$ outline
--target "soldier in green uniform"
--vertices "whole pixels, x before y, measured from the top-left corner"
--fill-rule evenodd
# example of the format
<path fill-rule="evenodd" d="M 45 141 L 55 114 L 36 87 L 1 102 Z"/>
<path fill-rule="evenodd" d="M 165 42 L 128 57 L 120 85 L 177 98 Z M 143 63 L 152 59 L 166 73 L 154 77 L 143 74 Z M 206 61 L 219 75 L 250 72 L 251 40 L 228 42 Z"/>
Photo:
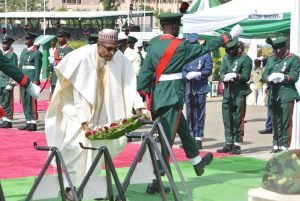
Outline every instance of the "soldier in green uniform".
<path fill-rule="evenodd" d="M 252 62 L 251 58 L 244 53 L 244 44 L 236 39 L 226 45 L 225 48 L 226 54 L 223 59 L 220 70 L 220 75 L 221 81 L 223 81 L 225 86 L 223 94 L 222 109 L 223 121 L 225 133 L 225 139 L 226 143 L 224 147 L 217 150 L 218 153 L 222 153 L 241 154 L 241 144 L 243 140 L 244 132 L 244 120 L 246 108 L 246 96 L 251 93 L 251 89 L 247 83 L 249 81 L 252 68 Z"/>
<path fill-rule="evenodd" d="M 6 114 L 6 115 L 3 119 L 2 123 L 0 124 L 0 128 L 12 128 L 13 110 L 13 106 L 14 102 L 13 95 L 14 94 L 13 90 L 16 82 L 2 72 L 0 72 L 0 103 Z M 13 41 L 14 43 L 14 39 L 9 37 L 5 36 L 2 41 L 2 47 L 4 55 L 7 57 L 14 66 L 14 68 L 17 68 L 18 60 L 17 56 L 14 52 L 12 46 Z"/>
<path fill-rule="evenodd" d="M 7 57 L 3 55 L 2 51 L 0 51 L 0 71 L 1 71 L 14 80 L 19 83 L 21 87 L 25 88 L 32 97 L 37 98 L 40 92 L 40 87 L 33 83 L 31 81 L 26 74 L 25 74 L 19 69 L 14 66 Z"/>
<path fill-rule="evenodd" d="M 184 81 L 182 76 L 182 72 L 184 65 L 204 54 L 216 49 L 230 41 L 234 37 L 238 36 L 243 31 L 239 26 L 235 26 L 231 32 L 231 34 L 227 33 L 213 39 L 207 41 L 203 45 L 197 44 L 191 44 L 187 41 L 183 40 L 177 38 L 181 24 L 181 19 L 182 15 L 177 13 L 163 14 L 159 16 L 161 27 L 163 34 L 152 39 L 149 43 L 145 60 L 138 79 L 137 88 L 141 95 L 147 97 L 152 97 L 151 111 L 155 119 L 161 122 L 169 142 L 172 146 L 176 133 L 178 133 L 182 142 L 183 148 L 187 156 L 190 160 L 194 167 L 196 174 L 200 177 L 204 172 L 204 168 L 213 160 L 213 153 L 207 153 L 202 159 L 199 155 L 199 152 L 194 139 L 190 135 L 187 121 L 182 112 L 184 101 Z M 150 193 L 154 191 L 159 192 L 154 180 L 148 187 Z M 153 86 L 152 77 L 156 78 L 154 90 L 152 90 Z M 152 95 L 148 95 L 152 92 Z"/>
<path fill-rule="evenodd" d="M 42 66 L 42 55 L 40 51 L 34 46 L 34 41 L 37 36 L 36 34 L 28 32 L 25 37 L 25 44 L 27 47 L 22 50 L 20 57 L 20 61 L 19 66 L 22 70 L 29 78 L 31 81 L 32 79 L 34 83 L 38 85 L 40 84 L 40 74 Z M 34 97 L 33 99 L 24 88 L 21 88 L 22 104 L 25 117 L 26 121 L 26 124 L 17 128 L 20 130 L 36 131 L 37 130 L 37 126 L 36 122 L 38 118 L 37 107 L 37 101 Z"/>
<path fill-rule="evenodd" d="M 52 67 L 50 71 L 51 75 L 51 93 L 53 94 L 54 92 L 57 80 L 57 76 L 54 69 L 55 69 L 55 67 L 63 58 L 65 56 L 70 52 L 73 50 L 67 43 L 71 35 L 67 32 L 65 31 L 61 31 L 57 33 L 58 42 L 59 46 L 57 47 L 56 48 L 54 52 L 54 59 L 53 57 L 49 57 L 49 63 L 50 63 Z"/>
<path fill-rule="evenodd" d="M 262 80 L 269 84 L 270 90 L 268 100 L 268 105 L 270 105 L 271 113 L 273 121 L 273 127 L 274 131 L 273 140 L 273 148 L 272 152 L 275 153 L 282 150 L 286 150 L 289 146 L 291 138 L 292 124 L 292 116 L 293 112 L 294 100 L 299 100 L 299 95 L 296 89 L 295 84 L 298 79 L 300 70 L 300 62 L 299 57 L 293 54 L 288 50 L 287 41 L 286 37 L 281 36 L 274 40 L 267 38 L 266 42 L 272 45 L 273 50 L 274 54 L 268 58 L 265 70 L 262 76 Z"/>

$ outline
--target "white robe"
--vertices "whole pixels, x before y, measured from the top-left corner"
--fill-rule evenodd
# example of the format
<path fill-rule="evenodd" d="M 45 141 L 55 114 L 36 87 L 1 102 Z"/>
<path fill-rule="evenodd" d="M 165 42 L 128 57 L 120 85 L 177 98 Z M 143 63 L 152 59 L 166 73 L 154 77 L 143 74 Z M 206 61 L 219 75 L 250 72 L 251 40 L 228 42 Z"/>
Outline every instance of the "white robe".
<path fill-rule="evenodd" d="M 79 142 L 82 142 L 85 146 L 100 147 L 104 145 L 107 146 L 112 157 L 119 153 L 122 149 L 127 141 L 125 137 L 114 140 L 100 140 L 92 141 L 86 138 L 83 130 L 81 124 L 85 119 L 90 123 L 97 125 L 104 125 L 125 117 L 131 115 L 132 107 L 139 108 L 144 107 L 141 98 L 136 91 L 136 78 L 134 70 L 129 60 L 118 50 L 112 60 L 107 62 L 107 68 L 106 81 L 103 100 L 103 105 L 100 112 L 99 95 L 99 80 L 100 58 L 97 52 L 97 44 L 84 46 L 68 54 L 56 67 L 56 72 L 58 79 L 55 91 L 45 117 L 45 129 L 48 146 L 57 146 L 61 152 L 74 185 L 79 185 L 82 181 L 88 170 L 97 152 L 89 150 L 84 150 L 79 147 Z M 74 101 L 74 92 L 78 93 L 80 97 L 82 107 L 78 109 Z"/>
<path fill-rule="evenodd" d="M 139 73 L 141 66 L 141 59 L 139 54 L 134 50 L 128 47 L 127 47 L 124 53 L 125 56 L 129 59 L 133 66 L 136 76 L 140 75 L 139 74 Z"/>

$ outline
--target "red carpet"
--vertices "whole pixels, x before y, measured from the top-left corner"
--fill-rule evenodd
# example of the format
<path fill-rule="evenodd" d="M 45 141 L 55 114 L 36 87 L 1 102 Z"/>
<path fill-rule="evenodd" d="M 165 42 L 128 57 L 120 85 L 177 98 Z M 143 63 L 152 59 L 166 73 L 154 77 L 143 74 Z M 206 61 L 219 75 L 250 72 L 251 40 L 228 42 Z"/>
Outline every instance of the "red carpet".
<path fill-rule="evenodd" d="M 44 151 L 38 151 L 34 149 L 33 144 L 35 141 L 41 146 L 46 146 L 45 134 L 41 132 L 35 132 L 21 131 L 14 129 L 0 129 L 0 171 L 0 179 L 9 178 L 14 178 L 38 175 L 46 161 L 48 152 Z M 113 159 L 115 167 L 129 167 L 131 164 L 139 148 L 139 144 L 131 143 L 127 144 L 123 151 L 117 156 Z M 185 156 L 183 149 L 174 148 L 173 150 L 175 154 L 178 161 L 183 161 L 188 160 Z M 225 154 L 220 154 L 214 153 L 214 157 L 218 157 L 229 156 Z M 49 168 L 46 173 L 54 173 L 54 168 Z M 201 151 L 201 155 L 205 154 L 205 151 Z"/>
<path fill-rule="evenodd" d="M 48 107 L 49 103 L 49 101 L 47 100 L 39 100 L 37 101 L 38 107 L 38 111 L 46 111 Z M 23 110 L 22 103 L 16 102 L 14 104 L 14 113 L 23 113 Z"/>

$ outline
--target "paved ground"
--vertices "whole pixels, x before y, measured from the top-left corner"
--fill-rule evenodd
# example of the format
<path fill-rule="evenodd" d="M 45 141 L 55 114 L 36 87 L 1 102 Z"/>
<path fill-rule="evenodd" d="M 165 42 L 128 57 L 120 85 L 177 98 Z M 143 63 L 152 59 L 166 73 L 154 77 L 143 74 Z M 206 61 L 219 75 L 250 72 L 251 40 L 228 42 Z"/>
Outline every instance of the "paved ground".
<path fill-rule="evenodd" d="M 242 146 L 242 155 L 262 159 L 268 159 L 273 155 L 269 153 L 271 151 L 272 135 L 268 134 L 262 135 L 257 132 L 265 127 L 266 115 L 266 107 L 258 106 L 247 106 L 245 130 L 245 135 L 244 142 Z M 203 144 L 205 150 L 211 151 L 215 152 L 217 148 L 223 147 L 224 143 L 224 130 L 223 126 L 222 119 L 221 105 L 222 97 L 213 97 L 211 98 L 207 98 L 207 109 L 205 129 L 205 136 Z M 13 125 L 14 128 L 21 125 L 25 123 L 24 116 L 23 114 L 15 114 L 15 119 Z M 44 120 L 45 112 L 39 112 L 38 131 L 44 132 Z M 47 100 L 49 99 L 49 92 L 46 88 L 41 94 L 40 99 Z M 15 101 L 19 101 L 19 87 L 16 87 L 15 92 Z M 139 130 L 140 132 L 146 132 L 150 130 L 149 126 Z M 177 136 L 174 146 L 180 146 L 180 141 Z"/>

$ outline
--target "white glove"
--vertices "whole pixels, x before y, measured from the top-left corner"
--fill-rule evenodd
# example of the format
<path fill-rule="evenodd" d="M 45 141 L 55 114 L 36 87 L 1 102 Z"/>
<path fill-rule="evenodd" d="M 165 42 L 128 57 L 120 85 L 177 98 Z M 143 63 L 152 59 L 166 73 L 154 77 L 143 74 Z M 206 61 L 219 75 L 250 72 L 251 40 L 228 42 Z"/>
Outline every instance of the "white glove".
<path fill-rule="evenodd" d="M 223 82 L 224 81 L 225 82 L 231 81 L 235 80 L 233 79 L 236 78 L 236 73 L 229 73 L 225 74 Z"/>
<path fill-rule="evenodd" d="M 38 98 L 38 97 L 40 93 L 40 87 L 37 85 L 31 82 L 28 88 L 27 89 L 28 93 L 34 98 Z"/>
<path fill-rule="evenodd" d="M 236 25 L 231 29 L 230 34 L 232 38 L 236 38 L 237 37 L 243 33 L 243 31 L 242 27 L 238 24 Z"/>
<path fill-rule="evenodd" d="M 9 91 L 13 89 L 14 88 L 10 85 L 8 85 L 4 88 L 8 91 Z"/>
<path fill-rule="evenodd" d="M 56 64 L 55 60 L 53 56 L 49 56 L 48 59 L 49 63 L 52 65 L 56 65 Z"/>
<path fill-rule="evenodd" d="M 268 78 L 268 82 L 279 83 L 284 81 L 284 74 L 282 73 L 272 73 Z"/>
<path fill-rule="evenodd" d="M 191 72 L 189 72 L 186 76 L 187 79 L 190 80 L 194 78 L 200 77 L 199 78 L 201 77 L 201 72 L 193 71 Z"/>

